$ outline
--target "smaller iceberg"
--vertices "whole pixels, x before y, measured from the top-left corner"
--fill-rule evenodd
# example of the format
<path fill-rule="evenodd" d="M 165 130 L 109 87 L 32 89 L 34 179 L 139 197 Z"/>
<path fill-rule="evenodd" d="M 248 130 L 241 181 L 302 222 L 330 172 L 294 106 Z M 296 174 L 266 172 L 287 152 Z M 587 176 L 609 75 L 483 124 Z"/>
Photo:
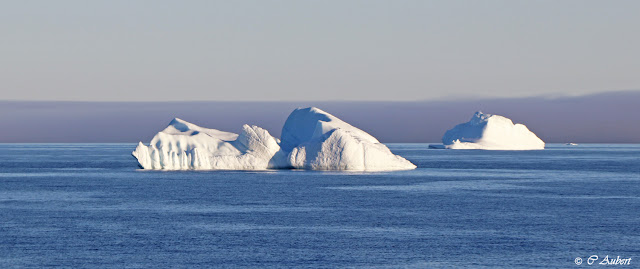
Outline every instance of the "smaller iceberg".
<path fill-rule="evenodd" d="M 496 150 L 537 150 L 544 149 L 545 143 L 532 132 L 524 124 L 515 124 L 508 118 L 497 115 L 485 114 L 481 112 L 476 112 L 469 122 L 460 124 L 449 130 L 443 136 L 442 141 L 445 148 L 450 149 L 473 149 Z"/>

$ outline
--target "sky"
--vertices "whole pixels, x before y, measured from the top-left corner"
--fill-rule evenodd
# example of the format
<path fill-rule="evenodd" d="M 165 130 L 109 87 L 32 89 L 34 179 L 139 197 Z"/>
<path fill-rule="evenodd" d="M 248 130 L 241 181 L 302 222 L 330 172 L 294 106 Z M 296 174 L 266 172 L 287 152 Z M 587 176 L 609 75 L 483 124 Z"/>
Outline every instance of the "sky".
<path fill-rule="evenodd" d="M 35 1 L 0 1 L 0 100 L 99 101 L 415 101 L 529 97 L 534 96 L 576 96 L 602 92 L 640 89 L 640 33 L 640 0 L 594 1 L 585 0 L 521 1 L 515 0 L 493 1 L 388 1 L 368 0 L 314 1 L 240 0 L 236 1 L 190 0 L 186 1 L 138 0 L 85 1 L 81 0 Z"/>

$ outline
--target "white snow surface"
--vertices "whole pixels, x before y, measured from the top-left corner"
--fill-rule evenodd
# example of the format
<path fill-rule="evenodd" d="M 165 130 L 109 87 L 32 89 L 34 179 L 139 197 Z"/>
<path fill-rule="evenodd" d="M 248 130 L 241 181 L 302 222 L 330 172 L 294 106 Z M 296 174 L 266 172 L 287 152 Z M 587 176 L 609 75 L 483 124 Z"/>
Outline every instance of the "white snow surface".
<path fill-rule="evenodd" d="M 143 169 L 184 170 L 190 169 L 203 170 L 221 169 L 228 170 L 256 170 L 290 168 L 318 170 L 337 170 L 378 171 L 414 169 L 416 166 L 400 156 L 395 155 L 383 144 L 367 133 L 317 108 L 300 108 L 293 111 L 288 118 L 282 130 L 282 142 L 270 135 L 268 131 L 256 126 L 243 125 L 243 131 L 239 134 L 204 128 L 177 118 L 171 121 L 168 127 L 156 134 L 148 146 L 140 142 L 133 153 Z"/>
<path fill-rule="evenodd" d="M 445 148 L 450 149 L 473 149 L 496 150 L 535 150 L 544 149 L 545 143 L 532 132 L 524 124 L 515 124 L 508 118 L 497 115 L 485 114 L 481 112 L 476 112 L 469 122 L 460 124 L 449 130 L 445 133 L 442 139 Z"/>

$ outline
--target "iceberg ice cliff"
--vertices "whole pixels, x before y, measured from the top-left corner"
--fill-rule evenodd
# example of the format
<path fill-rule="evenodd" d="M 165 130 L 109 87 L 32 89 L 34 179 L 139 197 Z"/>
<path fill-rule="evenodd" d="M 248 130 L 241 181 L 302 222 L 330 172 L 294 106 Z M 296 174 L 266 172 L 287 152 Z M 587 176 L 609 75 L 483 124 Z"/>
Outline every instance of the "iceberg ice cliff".
<path fill-rule="evenodd" d="M 241 133 L 237 134 L 204 128 L 176 118 L 162 131 L 156 134 L 148 146 L 140 143 L 132 154 L 136 157 L 141 167 L 147 169 L 182 170 L 191 169 L 207 170 L 214 169 L 237 170 L 256 170 L 290 168 L 318 170 L 341 170 L 374 171 L 414 169 L 416 166 L 402 157 L 395 155 L 375 138 L 367 133 L 317 108 L 295 109 L 287 119 L 282 131 L 282 142 L 270 135 L 268 131 L 256 126 L 244 125 Z"/>
<path fill-rule="evenodd" d="M 476 112 L 469 122 L 460 124 L 449 130 L 445 133 L 442 139 L 445 148 L 450 149 L 474 149 L 497 150 L 533 150 L 544 149 L 545 143 L 532 132 L 524 124 L 515 124 L 509 119 L 505 117 L 497 115 L 485 114 L 481 112 Z"/>

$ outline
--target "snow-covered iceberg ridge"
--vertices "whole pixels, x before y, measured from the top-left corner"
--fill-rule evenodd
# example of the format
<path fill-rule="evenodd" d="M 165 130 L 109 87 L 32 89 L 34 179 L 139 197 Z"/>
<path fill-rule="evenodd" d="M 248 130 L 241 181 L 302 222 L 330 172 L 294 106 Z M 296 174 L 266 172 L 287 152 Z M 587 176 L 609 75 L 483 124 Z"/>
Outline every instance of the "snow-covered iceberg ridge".
<path fill-rule="evenodd" d="M 192 169 L 201 170 L 212 170 L 216 169 L 235 170 L 287 169 L 291 168 L 317 170 L 385 171 L 413 169 L 417 167 L 407 160 L 394 154 L 383 144 L 369 134 L 317 108 L 298 108 L 290 114 L 282 130 L 282 141 L 270 135 L 268 131 L 256 126 L 244 125 L 241 133 L 237 134 L 201 127 L 177 118 L 171 121 L 169 126 L 155 135 L 148 146 L 140 142 L 132 154 L 138 161 L 140 166 L 145 169 L 182 170 Z"/>
<path fill-rule="evenodd" d="M 443 136 L 442 141 L 445 148 L 450 149 L 474 149 L 497 150 L 537 150 L 544 149 L 545 143 L 532 132 L 524 124 L 515 124 L 508 118 L 497 115 L 485 114 L 481 112 L 476 112 L 469 122 L 460 124 L 449 130 Z"/>

